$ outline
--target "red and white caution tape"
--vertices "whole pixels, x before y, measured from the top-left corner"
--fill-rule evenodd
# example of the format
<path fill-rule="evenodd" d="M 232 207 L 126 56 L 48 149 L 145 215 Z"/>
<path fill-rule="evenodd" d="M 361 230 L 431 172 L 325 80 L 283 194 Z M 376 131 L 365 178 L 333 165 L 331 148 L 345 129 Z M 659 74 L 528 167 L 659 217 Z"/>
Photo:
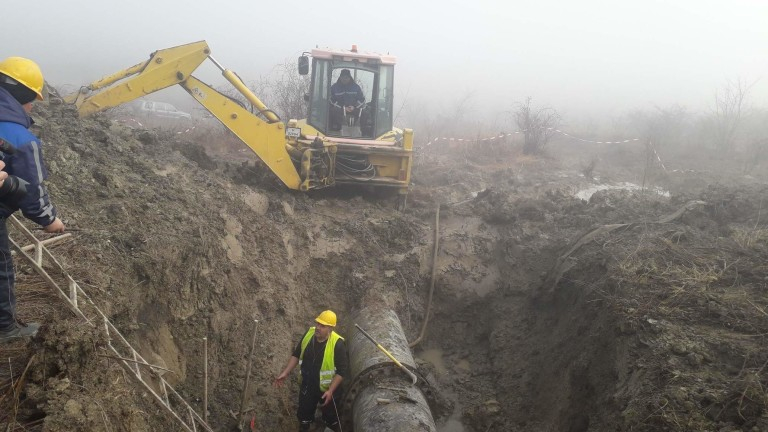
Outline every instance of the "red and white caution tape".
<path fill-rule="evenodd" d="M 505 138 L 516 134 L 525 133 L 526 130 L 519 130 L 511 133 L 505 133 L 481 139 L 473 139 L 442 137 L 436 138 L 427 143 L 425 146 L 429 146 L 439 141 L 460 142 L 479 142 L 492 141 Z M 546 128 L 546 129 L 560 134 L 567 137 L 583 142 L 602 144 L 618 144 L 638 141 L 641 139 L 637 138 L 616 141 L 601 141 L 589 140 L 577 137 L 561 130 L 553 128 Z"/>
<path fill-rule="evenodd" d="M 495 136 L 479 139 L 468 139 L 458 138 L 442 137 L 436 138 L 427 143 L 425 147 L 429 146 L 439 141 L 458 142 L 479 142 L 492 141 L 505 138 L 517 134 L 524 133 L 526 130 L 519 130 L 511 133 L 503 133 Z M 620 144 L 640 141 L 640 138 L 635 138 L 616 141 L 603 141 L 589 140 L 577 137 L 568 133 L 555 128 L 546 128 L 547 130 L 555 132 L 567 137 L 573 139 L 583 142 L 599 144 Z M 649 146 L 659 164 L 665 172 L 668 172 L 658 153 L 651 143 L 649 142 Z"/>
<path fill-rule="evenodd" d="M 193 131 L 196 127 L 196 125 L 183 131 L 178 131 L 175 133 L 180 134 L 187 133 Z"/>
<path fill-rule="evenodd" d="M 134 123 L 139 127 L 144 127 L 142 123 L 137 120 L 133 118 L 128 118 L 126 119 L 120 119 L 116 121 L 123 124 L 124 124 L 130 127 L 129 123 Z"/>
<path fill-rule="evenodd" d="M 635 138 L 617 141 L 598 141 L 583 139 L 567 133 L 558 129 L 548 128 L 548 130 L 552 130 L 564 136 L 583 142 L 593 143 L 600 144 L 619 144 L 632 142 L 641 140 L 639 138 Z"/>

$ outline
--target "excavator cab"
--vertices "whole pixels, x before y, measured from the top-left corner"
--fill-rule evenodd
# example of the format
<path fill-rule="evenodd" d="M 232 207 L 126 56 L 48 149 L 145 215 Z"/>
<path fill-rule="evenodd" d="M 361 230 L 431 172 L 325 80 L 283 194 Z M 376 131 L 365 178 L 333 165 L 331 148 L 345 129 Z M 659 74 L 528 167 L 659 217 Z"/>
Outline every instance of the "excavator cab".
<path fill-rule="evenodd" d="M 316 129 L 320 133 L 328 137 L 375 140 L 393 131 L 393 88 L 395 56 L 358 52 L 355 45 L 351 50 L 338 50 L 316 49 L 311 51 L 312 63 L 307 124 Z M 351 96 L 349 103 L 354 109 L 345 109 L 338 96 L 334 96 L 332 89 L 335 83 L 340 83 L 342 71 L 348 71 L 352 80 L 362 92 L 362 101 L 357 97 Z M 309 59 L 306 54 L 299 58 L 299 73 L 307 75 L 309 71 Z"/>
<path fill-rule="evenodd" d="M 398 209 L 404 209 L 410 180 L 413 145 L 413 130 L 393 127 L 394 69 L 396 58 L 390 55 L 358 51 L 355 44 L 350 50 L 328 49 L 314 49 L 299 58 L 298 68 L 301 75 L 309 75 L 311 66 L 311 79 L 308 97 L 309 111 L 306 119 L 289 121 L 288 131 L 298 137 L 296 143 L 312 143 L 318 140 L 334 148 L 333 183 L 364 184 L 370 186 L 396 188 L 399 194 Z M 333 93 L 332 88 L 346 72 L 362 93 L 362 98 L 354 98 L 343 104 L 339 104 L 339 92 Z M 344 109 L 338 105 L 348 105 L 350 109 Z"/>

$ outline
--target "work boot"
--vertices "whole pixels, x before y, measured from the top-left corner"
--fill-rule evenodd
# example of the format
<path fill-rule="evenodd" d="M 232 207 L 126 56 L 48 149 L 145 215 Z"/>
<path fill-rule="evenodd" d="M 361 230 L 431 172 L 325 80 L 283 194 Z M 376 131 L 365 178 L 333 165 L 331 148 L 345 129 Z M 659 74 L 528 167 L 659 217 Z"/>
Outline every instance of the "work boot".
<path fill-rule="evenodd" d="M 15 322 L 11 327 L 0 330 L 0 344 L 11 342 L 18 339 L 35 336 L 39 330 L 40 324 L 36 323 L 21 323 Z"/>

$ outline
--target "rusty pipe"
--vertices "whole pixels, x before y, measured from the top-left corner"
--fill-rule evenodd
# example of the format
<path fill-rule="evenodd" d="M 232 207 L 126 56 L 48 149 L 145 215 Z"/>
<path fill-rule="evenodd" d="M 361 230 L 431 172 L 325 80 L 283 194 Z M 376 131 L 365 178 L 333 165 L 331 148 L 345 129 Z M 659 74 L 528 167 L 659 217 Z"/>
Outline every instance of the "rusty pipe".
<path fill-rule="evenodd" d="M 415 387 L 409 375 L 404 375 L 397 365 L 361 332 L 351 327 L 344 332 L 347 336 L 347 346 L 349 351 L 351 384 L 347 387 L 345 378 L 345 406 L 352 409 L 351 415 L 346 415 L 344 431 L 365 432 L 387 432 L 418 431 L 433 432 L 437 430 L 428 401 L 431 397 L 432 390 L 427 381 L 420 376 L 399 319 L 394 311 L 379 307 L 368 307 L 354 314 L 348 322 L 358 324 L 367 330 L 377 343 L 388 347 L 388 353 L 398 359 L 402 367 L 419 377 Z"/>

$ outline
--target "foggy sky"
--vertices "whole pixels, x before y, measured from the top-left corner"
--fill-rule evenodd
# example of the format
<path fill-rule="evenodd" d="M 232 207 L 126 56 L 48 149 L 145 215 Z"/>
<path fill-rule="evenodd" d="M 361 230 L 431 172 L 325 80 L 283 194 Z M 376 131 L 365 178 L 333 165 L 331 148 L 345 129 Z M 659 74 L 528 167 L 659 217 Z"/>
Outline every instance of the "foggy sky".
<path fill-rule="evenodd" d="M 680 104 L 699 112 L 711 105 L 715 91 L 729 79 L 755 82 L 750 102 L 763 108 L 768 97 L 768 1 L 658 0 L 628 1 L 608 0 L 470 1 L 293 1 L 289 2 L 227 1 L 152 1 L 110 2 L 86 0 L 57 1 L 48 0 L 33 2 L 4 2 L 0 27 L 0 58 L 16 54 L 37 60 L 51 84 L 77 87 L 146 59 L 152 51 L 199 40 L 208 40 L 213 56 L 248 82 L 268 73 L 275 66 L 316 46 L 346 48 L 356 43 L 360 50 L 390 53 L 398 57 L 396 71 L 397 105 L 423 103 L 437 111 L 454 107 L 464 96 L 470 99 L 475 110 L 488 115 L 510 109 L 513 103 L 531 95 L 535 101 L 574 115 L 581 113 L 613 115 L 628 109 Z"/>

